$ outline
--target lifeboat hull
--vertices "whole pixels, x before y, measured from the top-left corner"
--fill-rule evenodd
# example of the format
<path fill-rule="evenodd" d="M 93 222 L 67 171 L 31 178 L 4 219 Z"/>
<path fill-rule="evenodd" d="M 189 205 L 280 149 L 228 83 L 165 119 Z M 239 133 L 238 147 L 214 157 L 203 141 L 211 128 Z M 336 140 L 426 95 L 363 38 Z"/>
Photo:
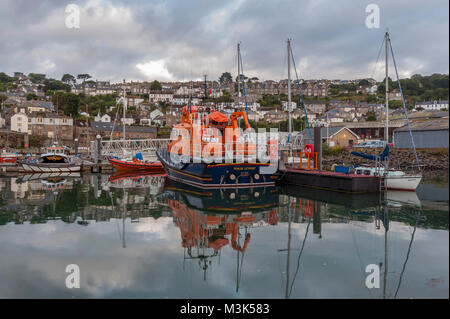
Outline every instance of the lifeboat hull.
<path fill-rule="evenodd" d="M 175 181 L 184 183 L 203 188 L 230 188 L 257 187 L 274 185 L 278 177 L 276 174 L 277 170 L 275 167 L 271 167 L 269 163 L 187 163 L 183 164 L 177 163 L 173 163 L 167 150 L 162 149 L 157 151 L 157 155 L 163 165 L 168 177 Z"/>

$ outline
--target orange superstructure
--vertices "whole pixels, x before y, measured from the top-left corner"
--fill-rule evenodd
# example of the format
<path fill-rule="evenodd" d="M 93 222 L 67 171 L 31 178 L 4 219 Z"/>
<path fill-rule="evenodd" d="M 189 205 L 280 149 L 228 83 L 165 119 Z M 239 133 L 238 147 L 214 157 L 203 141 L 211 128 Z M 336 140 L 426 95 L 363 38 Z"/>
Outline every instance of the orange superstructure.
<path fill-rule="evenodd" d="M 210 156 L 224 155 L 226 150 L 233 152 L 233 155 L 256 155 L 256 147 L 255 143 L 245 138 L 251 129 L 246 112 L 241 111 L 237 111 L 231 114 L 230 118 L 224 114 L 208 107 L 190 106 L 186 106 L 182 108 L 182 115 L 180 123 L 174 126 L 171 137 L 172 141 L 168 147 L 168 152 L 173 152 L 179 155 Z M 244 130 L 240 130 L 239 121 L 242 116 L 244 124 Z"/>

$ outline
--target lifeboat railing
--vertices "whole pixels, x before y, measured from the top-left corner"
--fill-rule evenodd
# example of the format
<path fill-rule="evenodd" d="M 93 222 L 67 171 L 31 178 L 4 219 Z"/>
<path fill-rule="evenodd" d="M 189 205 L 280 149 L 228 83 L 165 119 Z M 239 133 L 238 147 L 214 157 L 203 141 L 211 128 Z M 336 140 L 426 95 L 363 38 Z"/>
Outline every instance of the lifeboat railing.
<path fill-rule="evenodd" d="M 316 170 L 318 169 L 317 160 L 317 152 L 312 153 L 310 152 L 304 152 L 294 151 L 292 154 L 292 168 L 295 169 L 301 169 Z M 302 163 L 305 161 L 306 159 L 306 163 Z"/>

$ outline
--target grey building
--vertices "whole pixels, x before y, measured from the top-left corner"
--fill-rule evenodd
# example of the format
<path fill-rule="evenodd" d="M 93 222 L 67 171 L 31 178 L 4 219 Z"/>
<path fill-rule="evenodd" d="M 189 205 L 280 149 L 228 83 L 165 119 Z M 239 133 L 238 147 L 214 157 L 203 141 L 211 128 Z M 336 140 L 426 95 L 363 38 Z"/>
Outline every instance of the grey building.
<path fill-rule="evenodd" d="M 449 118 L 439 119 L 411 123 L 411 129 L 416 148 L 449 148 Z M 399 148 L 412 148 L 412 144 L 407 124 L 404 126 L 394 131 L 394 147 Z"/>

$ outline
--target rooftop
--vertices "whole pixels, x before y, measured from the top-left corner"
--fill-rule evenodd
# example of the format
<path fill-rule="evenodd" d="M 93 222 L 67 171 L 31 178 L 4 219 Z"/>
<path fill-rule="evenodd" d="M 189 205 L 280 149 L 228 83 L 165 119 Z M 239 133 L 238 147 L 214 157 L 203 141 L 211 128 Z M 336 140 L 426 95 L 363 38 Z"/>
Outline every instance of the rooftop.
<path fill-rule="evenodd" d="M 434 120 L 430 120 L 418 122 L 413 122 L 410 126 L 412 131 L 426 131 L 445 130 L 449 130 L 449 123 L 448 119 L 432 119 Z M 395 130 L 397 132 L 408 131 L 408 126 L 406 125 L 402 127 Z"/>

